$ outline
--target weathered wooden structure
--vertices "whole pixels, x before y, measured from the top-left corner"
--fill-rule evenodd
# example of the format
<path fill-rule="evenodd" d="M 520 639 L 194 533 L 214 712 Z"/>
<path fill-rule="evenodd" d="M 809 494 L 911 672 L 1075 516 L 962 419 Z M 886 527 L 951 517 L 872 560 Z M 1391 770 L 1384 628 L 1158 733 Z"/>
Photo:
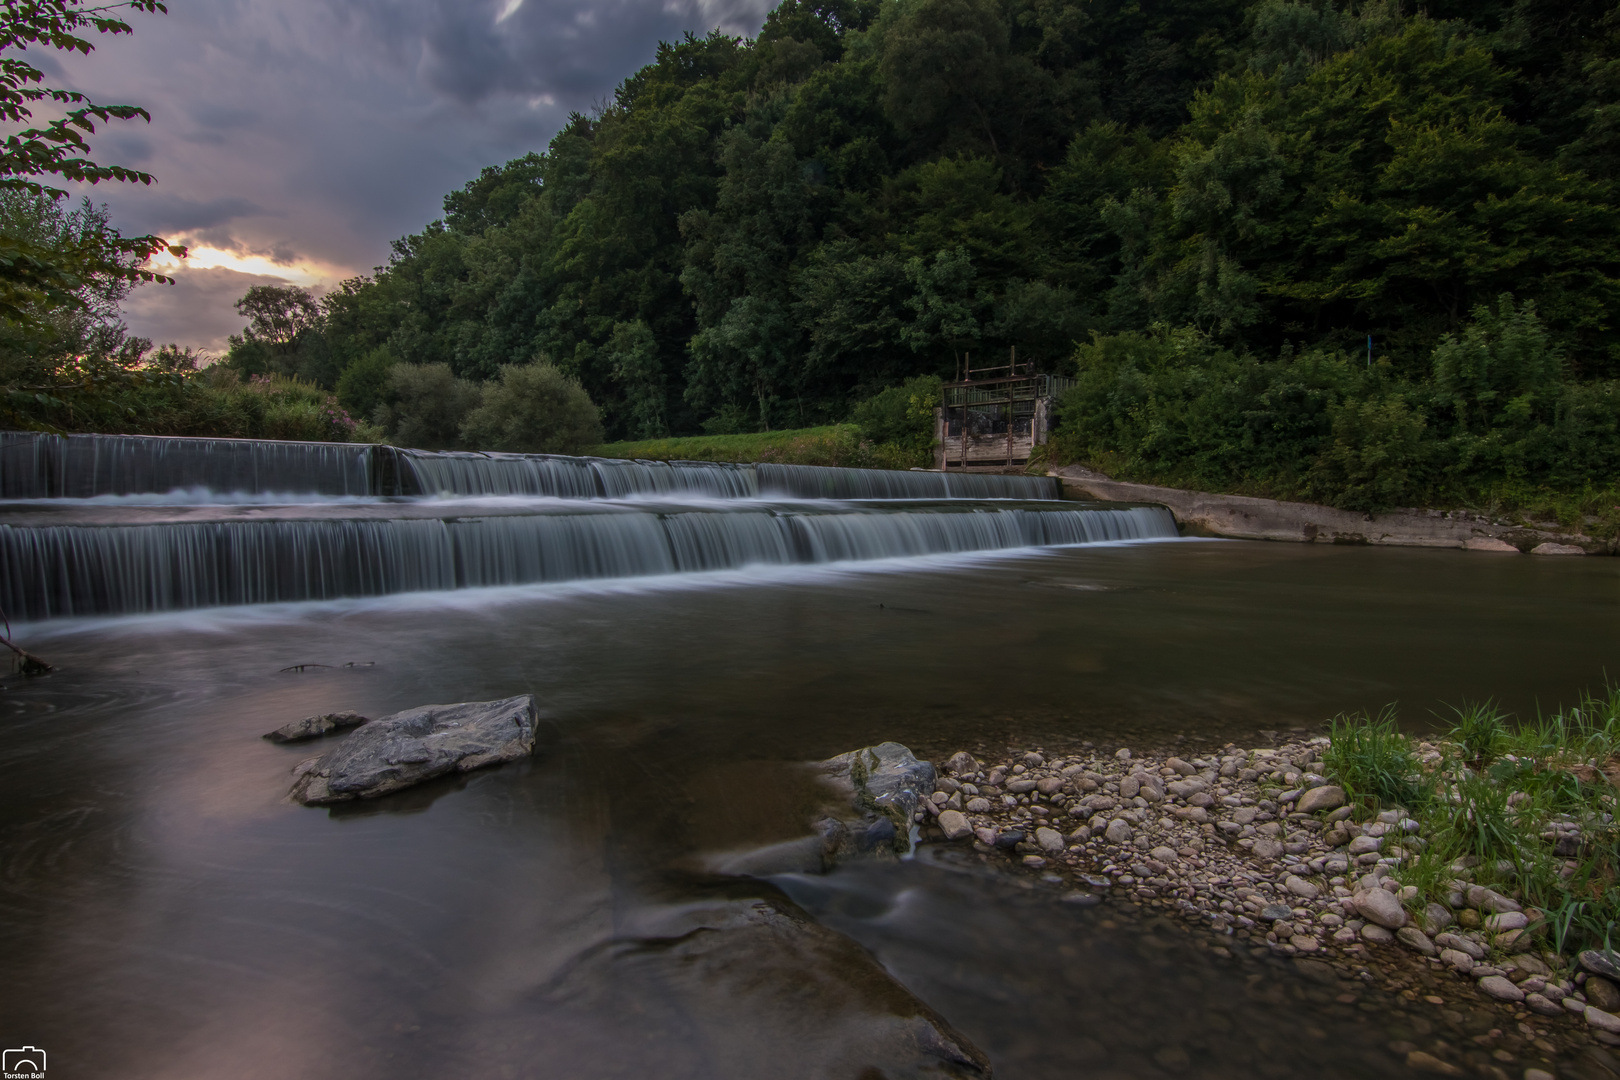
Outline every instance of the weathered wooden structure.
<path fill-rule="evenodd" d="M 964 377 L 944 385 L 942 405 L 936 409 L 935 468 L 941 471 L 971 470 L 1004 471 L 1026 465 L 1034 448 L 1048 441 L 1055 397 L 1074 384 L 1074 379 L 1034 373 L 1032 364 L 1019 365 L 1012 352 L 1008 364 L 990 368 L 973 369 L 969 360 L 959 373 Z"/>

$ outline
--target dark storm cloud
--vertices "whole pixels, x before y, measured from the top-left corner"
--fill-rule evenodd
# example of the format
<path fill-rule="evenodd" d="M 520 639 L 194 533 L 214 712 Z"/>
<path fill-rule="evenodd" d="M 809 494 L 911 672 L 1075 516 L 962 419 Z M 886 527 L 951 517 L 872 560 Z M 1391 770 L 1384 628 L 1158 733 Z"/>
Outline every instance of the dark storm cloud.
<path fill-rule="evenodd" d="M 30 57 L 60 63 L 61 81 L 100 100 L 142 104 L 153 122 L 113 125 L 93 142 L 97 157 L 149 170 L 159 178 L 154 188 L 102 184 L 84 193 L 109 204 L 120 227 L 261 260 L 288 267 L 288 279 L 332 281 L 386 261 L 390 240 L 418 230 L 441 213 L 441 198 L 488 166 L 543 147 L 569 114 L 608 99 L 619 81 L 653 59 L 658 41 L 717 28 L 742 35 L 756 32 L 769 5 L 764 0 L 394 0 L 194 0 L 170 6 L 169 16 L 134 16 L 132 37 L 100 40 L 91 58 Z M 137 334 L 219 348 L 223 328 L 237 323 L 228 294 L 251 276 L 198 268 L 176 276 L 200 275 L 192 287 L 139 291 L 128 311 Z"/>
<path fill-rule="evenodd" d="M 405 62 L 420 50 L 422 76 L 431 87 L 466 105 L 497 95 L 550 96 L 571 107 L 585 106 L 604 96 L 619 79 L 650 60 L 653 43 L 716 27 L 744 34 L 757 28 L 765 11 L 763 3 L 687 4 L 650 3 L 645 0 L 529 0 L 514 4 L 506 0 L 466 3 L 455 0 L 369 0 L 342 4 L 341 11 L 363 32 Z"/>

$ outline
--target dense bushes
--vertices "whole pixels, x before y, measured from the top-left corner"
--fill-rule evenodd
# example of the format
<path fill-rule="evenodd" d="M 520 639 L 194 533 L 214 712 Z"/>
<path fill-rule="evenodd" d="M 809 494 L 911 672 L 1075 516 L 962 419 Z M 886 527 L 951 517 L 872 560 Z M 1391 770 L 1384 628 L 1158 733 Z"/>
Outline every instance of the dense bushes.
<path fill-rule="evenodd" d="M 526 365 L 502 367 L 498 378 L 483 385 L 481 404 L 469 413 L 461 429 L 463 443 L 483 449 L 515 452 L 573 454 L 598 445 L 603 440 L 599 411 L 576 381 L 565 376 L 549 363 L 538 362 Z"/>

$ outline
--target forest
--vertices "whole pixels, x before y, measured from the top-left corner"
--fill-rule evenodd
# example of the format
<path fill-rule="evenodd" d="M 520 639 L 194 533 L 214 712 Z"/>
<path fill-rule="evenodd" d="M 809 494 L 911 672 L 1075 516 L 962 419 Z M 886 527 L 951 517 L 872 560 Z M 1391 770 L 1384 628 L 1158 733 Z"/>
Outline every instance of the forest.
<path fill-rule="evenodd" d="M 1008 355 L 1081 381 L 1065 398 L 1050 461 L 1082 461 L 1125 477 L 1318 500 L 1355 508 L 1573 497 L 1588 513 L 1610 514 L 1620 461 L 1620 236 L 1620 6 L 1606 0 L 1441 0 L 1410 10 L 1394 3 L 1263 0 L 786 0 L 751 41 L 714 33 L 666 43 L 592 115 L 574 115 L 545 149 L 490 168 L 444 198 L 444 216 L 394 243 L 386 264 L 319 297 L 265 294 L 223 364 L 243 378 L 286 378 L 333 392 L 348 417 L 449 446 L 493 385 L 539 363 L 589 395 L 606 440 L 772 431 L 844 422 L 874 394 Z"/>

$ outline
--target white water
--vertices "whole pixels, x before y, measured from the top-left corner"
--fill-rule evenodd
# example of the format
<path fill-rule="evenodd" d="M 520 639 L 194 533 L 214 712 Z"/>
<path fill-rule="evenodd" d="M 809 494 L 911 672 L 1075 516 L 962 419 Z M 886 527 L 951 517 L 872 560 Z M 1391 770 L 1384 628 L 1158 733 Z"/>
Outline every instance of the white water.
<path fill-rule="evenodd" d="M 1046 478 L 763 465 L 621 461 L 563 456 L 427 452 L 362 445 L 0 433 L 0 609 L 19 620 L 116 615 L 556 582 L 649 578 L 765 566 L 820 565 L 1176 536 L 1174 520 L 1160 507 L 1085 508 L 1056 501 L 1057 483 Z"/>

